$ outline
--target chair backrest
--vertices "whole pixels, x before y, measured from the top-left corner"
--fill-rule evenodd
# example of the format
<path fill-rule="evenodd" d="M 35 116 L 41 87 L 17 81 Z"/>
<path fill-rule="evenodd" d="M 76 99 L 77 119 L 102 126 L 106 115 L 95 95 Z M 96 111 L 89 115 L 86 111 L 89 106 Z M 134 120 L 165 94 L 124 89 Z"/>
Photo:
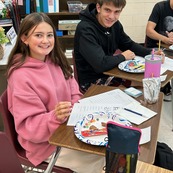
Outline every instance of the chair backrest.
<path fill-rule="evenodd" d="M 8 138 L 12 145 L 12 146 L 16 152 L 17 155 L 19 160 L 20 160 L 20 163 L 26 166 L 36 168 L 45 170 L 47 168 L 48 164 L 49 163 L 43 162 L 39 165 L 38 166 L 34 166 L 27 158 L 25 152 L 26 151 L 22 148 L 17 139 L 17 134 L 15 129 L 14 120 L 13 116 L 12 115 L 8 109 L 7 91 L 6 89 L 2 94 L 0 98 L 0 110 L 2 118 L 4 125 L 4 130 Z M 72 171 L 70 169 L 54 166 L 52 170 L 55 172 L 62 173 L 72 173 Z"/>
<path fill-rule="evenodd" d="M 4 128 L 4 130 L 10 141 L 13 147 L 16 151 L 19 159 L 21 163 L 29 166 L 33 166 L 33 164 L 29 162 L 25 155 L 25 150 L 22 148 L 17 139 L 17 134 L 15 129 L 14 120 L 12 115 L 8 109 L 7 92 L 7 90 L 5 90 L 2 94 L 0 100 L 0 110 L 3 122 Z"/>
<path fill-rule="evenodd" d="M 19 146 L 20 146 L 17 139 L 17 134 L 15 130 L 14 121 L 13 117 L 8 109 L 7 95 L 7 91 L 5 90 L 2 94 L 0 100 L 0 110 L 4 125 L 4 130 L 10 141 L 15 149 L 18 150 Z"/>
<path fill-rule="evenodd" d="M 79 83 L 77 71 L 75 59 L 74 50 L 72 52 L 72 57 L 73 67 L 74 73 L 74 77 L 76 80 L 79 85 Z M 80 88 L 80 84 L 79 86 L 80 92 L 84 94 L 84 91 Z"/>
<path fill-rule="evenodd" d="M 18 173 L 24 173 L 24 171 L 22 167 L 14 149 L 11 144 L 11 143 L 8 138 L 6 134 L 7 133 L 1 132 L 0 133 L 0 173 L 4 173 L 2 172 L 9 173 L 15 172 Z"/>

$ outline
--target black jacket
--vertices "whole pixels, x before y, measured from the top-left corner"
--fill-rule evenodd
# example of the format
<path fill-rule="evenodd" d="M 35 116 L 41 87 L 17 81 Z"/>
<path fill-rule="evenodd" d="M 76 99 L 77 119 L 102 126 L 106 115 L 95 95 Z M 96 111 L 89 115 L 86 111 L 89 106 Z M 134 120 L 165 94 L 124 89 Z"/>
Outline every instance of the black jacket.
<path fill-rule="evenodd" d="M 139 56 L 144 56 L 151 53 L 151 49 L 147 49 L 131 40 L 129 36 L 124 32 L 123 27 L 118 20 L 111 28 L 105 28 L 97 22 L 96 13 L 97 15 L 96 8 L 96 4 L 92 3 L 87 6 L 87 8 L 79 13 L 81 21 L 78 25 L 76 29 L 74 43 L 74 52 L 77 70 L 80 85 L 87 83 L 91 83 L 95 81 L 100 78 L 104 77 L 103 72 L 112 69 L 120 63 L 125 60 L 124 56 L 120 54 L 113 56 L 114 52 L 118 49 L 124 51 L 129 49 Z"/>

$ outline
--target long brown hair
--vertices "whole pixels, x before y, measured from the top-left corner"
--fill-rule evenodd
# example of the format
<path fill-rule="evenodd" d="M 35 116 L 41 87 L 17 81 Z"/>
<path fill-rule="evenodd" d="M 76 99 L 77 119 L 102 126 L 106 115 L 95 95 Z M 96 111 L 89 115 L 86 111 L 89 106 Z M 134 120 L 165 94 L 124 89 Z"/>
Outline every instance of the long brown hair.
<path fill-rule="evenodd" d="M 38 25 L 42 22 L 45 22 L 49 24 L 53 29 L 55 44 L 53 50 L 49 53 L 48 57 L 49 56 L 52 62 L 60 66 L 63 72 L 66 79 L 73 76 L 72 75 L 73 71 L 65 55 L 62 50 L 59 42 L 57 37 L 56 36 L 56 31 L 54 25 L 51 20 L 46 14 L 34 12 L 26 16 L 21 23 L 18 34 L 16 42 L 14 48 L 13 48 L 11 53 L 10 53 L 8 62 L 7 67 L 7 77 L 9 77 L 14 70 L 20 68 L 23 64 L 25 62 L 26 58 L 29 54 L 29 47 L 22 42 L 21 37 L 24 35 L 28 35 L 28 32 L 33 28 Z M 20 54 L 21 54 L 20 58 L 14 58 L 14 55 L 19 53 Z"/>

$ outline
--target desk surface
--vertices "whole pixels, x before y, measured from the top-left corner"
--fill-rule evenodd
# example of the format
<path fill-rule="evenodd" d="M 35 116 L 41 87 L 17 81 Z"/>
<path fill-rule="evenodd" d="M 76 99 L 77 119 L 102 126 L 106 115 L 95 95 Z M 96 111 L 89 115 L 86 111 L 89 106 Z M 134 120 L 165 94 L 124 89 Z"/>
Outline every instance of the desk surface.
<path fill-rule="evenodd" d="M 72 126 L 67 126 L 65 122 L 64 124 L 59 127 L 53 134 L 49 139 L 49 143 L 54 145 L 68 148 L 96 154 L 101 155 L 105 155 L 105 147 L 99 146 L 90 145 L 83 142 L 76 138 L 75 134 L 74 133 L 74 127 Z M 142 161 L 153 164 L 152 163 L 154 162 L 156 148 L 158 132 L 162 107 L 163 95 L 164 94 L 160 93 L 158 102 L 156 104 L 150 105 L 146 105 L 146 107 L 147 107 L 154 111 L 158 113 L 156 116 L 136 127 L 143 128 L 150 126 L 151 126 L 151 141 L 145 144 L 141 145 L 140 149 L 139 160 Z M 84 97 L 88 97 L 91 96 L 108 91 L 115 89 L 114 87 L 104 86 L 92 85 L 85 94 Z M 143 97 L 142 96 L 137 99 L 143 99 Z"/>
<path fill-rule="evenodd" d="M 124 79 L 130 80 L 132 81 L 141 82 L 141 84 L 144 77 L 144 73 L 128 73 L 118 69 L 118 67 L 116 67 L 108 71 L 104 72 L 104 74 L 111 76 L 118 77 Z M 161 87 L 165 86 L 173 77 L 173 71 L 171 71 L 167 70 L 163 75 L 167 74 L 167 76 L 165 80 L 166 81 L 161 82 Z"/>
<path fill-rule="evenodd" d="M 136 173 L 173 173 L 173 171 L 172 171 L 158 167 L 153 165 L 149 164 L 139 161 L 137 163 Z"/>

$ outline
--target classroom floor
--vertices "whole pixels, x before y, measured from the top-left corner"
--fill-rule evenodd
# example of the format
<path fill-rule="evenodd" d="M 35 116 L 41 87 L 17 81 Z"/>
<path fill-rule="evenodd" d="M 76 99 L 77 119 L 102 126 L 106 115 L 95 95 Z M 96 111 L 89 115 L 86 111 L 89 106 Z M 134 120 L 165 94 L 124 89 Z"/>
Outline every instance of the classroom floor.
<path fill-rule="evenodd" d="M 158 136 L 158 140 L 159 142 L 163 142 L 166 143 L 173 151 L 173 130 L 172 132 L 173 126 L 173 120 L 172 107 L 171 102 L 165 102 L 164 100 L 162 110 L 162 114 L 160 124 Z"/>

